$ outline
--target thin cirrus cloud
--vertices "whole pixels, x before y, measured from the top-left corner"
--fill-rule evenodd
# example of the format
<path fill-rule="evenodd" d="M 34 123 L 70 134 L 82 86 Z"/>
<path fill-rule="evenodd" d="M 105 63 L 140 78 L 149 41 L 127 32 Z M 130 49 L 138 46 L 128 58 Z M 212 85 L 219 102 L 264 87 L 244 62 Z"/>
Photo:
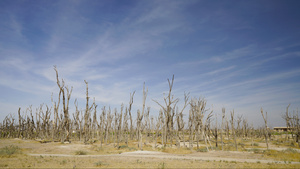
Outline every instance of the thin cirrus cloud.
<path fill-rule="evenodd" d="M 55 1 L 51 3 L 12 1 L 14 2 L 3 1 L 1 7 L 0 38 L 0 91 L 3 95 L 0 99 L 1 111 L 0 119 L 4 118 L 7 114 L 16 112 L 19 106 L 25 107 L 30 105 L 39 106 L 42 102 L 51 105 L 51 93 L 56 99 L 58 90 L 53 66 L 56 65 L 59 72 L 59 79 L 63 78 L 69 87 L 73 86 L 71 105 L 76 97 L 83 110 L 85 101 L 85 80 L 89 81 L 89 93 L 91 98 L 95 98 L 96 103 L 101 106 L 119 107 L 121 103 L 127 104 L 129 100 L 129 94 L 136 90 L 134 110 L 141 108 L 143 82 L 147 85 L 149 91 L 146 104 L 151 107 L 151 114 L 156 116 L 160 107 L 151 99 L 163 101 L 163 93 L 168 92 L 168 80 L 175 74 L 175 81 L 173 90 L 175 97 L 180 98 L 179 107 L 183 104 L 183 92 L 190 92 L 191 97 L 205 97 L 208 101 L 208 107 L 213 108 L 216 113 L 220 112 L 223 105 L 228 111 L 236 108 L 237 113 L 249 118 L 248 121 L 254 121 L 259 125 L 255 117 L 261 106 L 273 114 L 270 124 L 282 124 L 281 113 L 290 102 L 295 110 L 300 102 L 300 98 L 296 94 L 299 90 L 299 32 L 295 27 L 295 17 L 290 11 L 297 11 L 291 3 L 276 2 L 270 5 L 271 1 L 261 2 L 258 6 L 258 1 L 244 2 L 233 1 L 227 2 L 181 1 L 129 1 L 125 2 L 109 1 L 91 1 L 87 3 L 83 1 Z M 281 12 L 281 16 L 274 20 L 272 16 Z M 235 2 L 235 6 L 229 5 Z M 286 25 L 282 28 L 281 23 Z M 75 109 L 71 106 L 70 111 Z"/>

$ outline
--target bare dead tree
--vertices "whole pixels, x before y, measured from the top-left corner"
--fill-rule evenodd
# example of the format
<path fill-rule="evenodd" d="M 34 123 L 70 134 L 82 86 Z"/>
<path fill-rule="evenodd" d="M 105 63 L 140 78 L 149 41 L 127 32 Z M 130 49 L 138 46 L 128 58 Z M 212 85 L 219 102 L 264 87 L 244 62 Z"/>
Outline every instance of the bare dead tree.
<path fill-rule="evenodd" d="M 156 119 L 156 126 L 155 130 L 156 128 L 155 135 L 155 149 L 157 146 L 157 140 L 159 135 L 161 124 L 162 118 L 163 120 L 163 115 L 162 111 L 159 111 L 159 115 Z"/>
<path fill-rule="evenodd" d="M 18 131 L 18 138 L 20 138 L 21 134 L 22 118 L 23 119 L 21 115 L 21 109 L 19 106 L 18 113 L 19 122 Z"/>
<path fill-rule="evenodd" d="M 221 131 L 221 140 L 222 152 L 224 149 L 223 135 L 224 124 L 225 114 L 225 109 L 223 106 L 222 111 L 222 118 Z"/>
<path fill-rule="evenodd" d="M 249 127 L 248 122 L 246 118 L 244 118 L 243 121 L 243 137 L 245 137 L 247 139 L 249 135 Z"/>
<path fill-rule="evenodd" d="M 291 122 L 293 127 L 292 130 L 295 135 L 295 142 L 297 142 L 299 147 L 300 147 L 300 126 L 299 115 L 298 108 L 296 112 L 295 111 L 292 118 L 292 122 Z"/>
<path fill-rule="evenodd" d="M 193 137 L 194 129 L 193 131 L 194 127 L 194 125 L 195 117 L 194 119 L 195 115 L 195 111 L 192 111 L 192 109 L 190 109 L 189 114 L 189 119 L 188 123 L 189 131 L 189 148 L 192 149 L 193 147 Z"/>
<path fill-rule="evenodd" d="M 50 126 L 49 122 L 50 120 L 51 111 L 51 107 L 49 110 L 49 108 L 46 104 L 46 110 L 44 114 L 43 108 L 43 104 L 40 105 L 39 113 L 38 116 L 39 114 L 39 119 L 43 120 L 42 121 L 41 127 L 42 133 L 42 139 L 48 138 L 49 130 Z"/>
<path fill-rule="evenodd" d="M 204 138 L 204 140 L 208 151 L 207 140 L 207 133 L 205 133 L 205 127 L 207 123 L 212 116 L 213 111 L 210 112 L 205 121 L 204 118 L 205 114 L 208 110 L 204 109 L 206 108 L 206 100 L 204 99 L 198 98 L 200 99 L 192 99 L 190 103 L 192 113 L 194 116 L 195 122 L 194 120 L 195 126 L 196 137 L 197 145 L 197 149 L 199 149 L 199 140 Z"/>
<path fill-rule="evenodd" d="M 242 115 L 238 115 L 237 118 L 237 124 L 236 133 L 237 137 L 241 137 L 242 132 L 241 125 L 242 120 L 243 116 Z"/>
<path fill-rule="evenodd" d="M 119 122 L 118 120 L 117 131 L 117 147 L 119 147 L 120 140 L 121 140 L 122 135 L 121 131 L 122 133 L 122 119 L 124 106 L 122 103 L 121 108 L 121 110 L 119 116 L 118 114 L 119 117 L 118 118 Z"/>
<path fill-rule="evenodd" d="M 282 118 L 286 121 L 286 125 L 287 129 L 291 129 L 291 116 L 289 112 L 289 110 L 290 104 L 289 104 L 286 109 L 285 115 L 282 116 Z M 287 141 L 288 137 L 287 134 L 285 138 Z"/>
<path fill-rule="evenodd" d="M 151 142 L 154 142 L 155 135 L 154 137 L 155 129 L 154 118 L 152 114 L 150 118 L 151 124 L 150 132 L 151 136 L 151 139 L 152 137 Z"/>
<path fill-rule="evenodd" d="M 166 130 L 165 125 L 165 119 L 163 114 L 163 110 L 161 109 L 160 109 L 159 114 L 159 122 L 161 125 L 160 124 L 161 128 L 161 141 L 162 145 L 166 145 L 164 143 L 165 139 L 164 141 L 165 135 L 165 131 L 166 133 L 165 128 Z"/>
<path fill-rule="evenodd" d="M 113 114 L 112 116 L 110 106 L 108 110 L 107 117 L 105 127 L 105 144 L 108 144 L 109 137 L 109 133 L 111 126 L 111 125 L 113 118 Z"/>
<path fill-rule="evenodd" d="M 52 124 L 53 122 L 52 127 L 53 125 L 52 134 L 52 141 L 54 141 L 54 137 L 58 135 L 59 115 L 59 108 L 60 100 L 61 92 L 62 92 L 60 89 L 58 97 L 58 101 L 57 103 L 53 101 L 53 94 L 52 92 L 51 99 L 52 103 L 54 110 L 53 108 L 54 113 L 53 114 L 54 118 Z"/>
<path fill-rule="evenodd" d="M 267 150 L 269 150 L 268 138 L 268 134 L 267 119 L 267 111 L 265 117 L 264 115 L 263 108 L 261 108 L 261 113 L 265 123 L 265 132 L 264 130 L 265 139 L 267 147 Z"/>
<path fill-rule="evenodd" d="M 95 100 L 95 99 L 94 97 L 93 106 L 94 114 L 93 115 L 92 130 L 92 138 L 95 138 L 95 133 L 96 135 L 95 131 L 96 133 L 98 125 L 97 116 L 97 109 L 98 105 L 96 105 Z"/>
<path fill-rule="evenodd" d="M 113 135 L 113 140 L 114 144 L 112 145 L 116 146 L 115 142 L 116 144 L 116 136 L 118 131 L 117 130 L 118 126 L 119 116 L 117 112 L 117 110 L 115 107 L 114 112 L 114 120 Z"/>
<path fill-rule="evenodd" d="M 147 96 L 148 91 L 148 87 L 145 91 L 145 84 L 144 82 L 143 89 L 143 103 L 142 112 L 140 113 L 139 109 L 137 112 L 137 126 L 138 134 L 139 146 L 138 146 L 142 151 L 142 120 L 144 115 L 145 109 L 145 104 Z"/>
<path fill-rule="evenodd" d="M 234 109 L 231 113 L 231 119 L 230 123 L 231 121 L 232 133 L 235 145 L 235 148 L 237 152 L 238 150 L 236 138 L 236 133 L 234 125 Z"/>
<path fill-rule="evenodd" d="M 174 99 L 174 95 L 172 95 L 172 91 L 174 80 L 174 76 L 173 74 L 172 80 L 171 82 L 168 78 L 169 90 L 169 92 L 167 97 L 164 97 L 165 106 L 164 106 L 157 101 L 156 100 L 152 100 L 155 102 L 163 109 L 165 116 L 165 124 L 164 126 L 166 131 L 165 135 L 165 139 L 164 146 L 166 146 L 168 139 L 172 137 L 171 134 L 172 134 L 174 111 L 175 107 L 179 100 L 178 98 Z M 172 111 L 173 109 L 173 113 Z"/>
<path fill-rule="evenodd" d="M 87 143 L 90 139 L 90 132 L 91 122 L 90 118 L 91 114 L 91 109 L 93 108 L 93 104 L 92 106 L 89 106 L 89 102 L 88 89 L 88 83 L 85 79 L 84 81 L 86 84 L 86 107 L 84 117 L 84 130 L 83 128 L 84 136 L 84 143 Z"/>
<path fill-rule="evenodd" d="M 62 142 L 65 141 L 69 141 L 70 130 L 69 117 L 69 100 L 70 100 L 73 87 L 72 86 L 70 91 L 68 87 L 69 86 L 65 86 L 65 83 L 63 79 L 62 79 L 61 83 L 58 76 L 58 71 L 55 65 L 54 68 L 56 75 L 57 84 L 59 88 L 63 98 L 63 110 L 64 116 L 63 128 L 66 132 L 66 135 L 65 140 L 62 136 Z M 66 99 L 67 97 L 67 101 Z"/>
<path fill-rule="evenodd" d="M 100 137 L 101 147 L 102 147 L 104 140 L 105 138 L 106 140 L 106 127 L 107 123 L 105 123 L 106 119 L 106 114 L 105 105 L 102 109 L 102 113 L 100 117 Z"/>
<path fill-rule="evenodd" d="M 135 93 L 135 91 L 131 94 L 130 92 L 130 98 L 128 111 L 129 115 L 130 123 L 130 138 L 132 141 L 134 136 L 133 125 L 133 121 L 131 111 L 133 102 L 133 98 Z"/>
<path fill-rule="evenodd" d="M 128 147 L 128 134 L 129 130 L 128 119 L 129 119 L 128 114 L 128 110 L 126 106 L 124 116 L 123 125 L 124 137 L 125 143 Z"/>
<path fill-rule="evenodd" d="M 212 129 L 211 128 L 212 134 L 213 135 L 215 139 L 216 149 L 218 146 L 218 126 L 217 113 L 215 115 L 216 117 L 216 121 L 215 119 L 216 122 L 215 127 L 216 128 Z"/>
<path fill-rule="evenodd" d="M 147 110 L 144 115 L 145 118 L 144 119 L 145 123 L 144 121 L 144 126 L 146 130 L 146 132 L 145 145 L 147 142 L 151 142 L 149 141 L 150 135 L 150 120 L 149 115 L 150 111 L 150 107 L 147 107 Z"/>

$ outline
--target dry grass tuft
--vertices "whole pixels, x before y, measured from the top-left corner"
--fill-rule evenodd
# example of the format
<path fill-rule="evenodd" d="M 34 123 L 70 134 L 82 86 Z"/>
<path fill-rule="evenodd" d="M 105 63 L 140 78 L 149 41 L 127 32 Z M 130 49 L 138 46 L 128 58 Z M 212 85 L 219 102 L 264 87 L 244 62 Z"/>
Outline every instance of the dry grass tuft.
<path fill-rule="evenodd" d="M 293 149 L 289 148 L 287 149 L 282 151 L 270 150 L 266 150 L 262 152 L 263 155 L 269 157 L 270 157 L 277 160 L 284 161 L 291 161 L 300 162 L 300 153 L 297 151 Z"/>
<path fill-rule="evenodd" d="M 178 149 L 176 148 L 172 148 L 166 147 L 168 148 L 162 148 L 161 151 L 166 153 L 175 154 L 191 154 L 192 152 L 190 149 L 186 148 L 182 148 Z"/>
<path fill-rule="evenodd" d="M 11 145 L 7 146 L 6 146 L 0 149 L 0 157 L 11 157 L 16 154 L 20 154 L 21 153 L 21 149 L 17 146 Z"/>

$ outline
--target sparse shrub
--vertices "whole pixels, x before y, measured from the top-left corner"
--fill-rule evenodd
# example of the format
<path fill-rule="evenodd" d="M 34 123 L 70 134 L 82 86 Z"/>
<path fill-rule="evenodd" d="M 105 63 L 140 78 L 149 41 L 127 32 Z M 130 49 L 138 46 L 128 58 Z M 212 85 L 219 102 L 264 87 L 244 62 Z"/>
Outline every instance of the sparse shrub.
<path fill-rule="evenodd" d="M 137 149 L 133 147 L 128 147 L 130 151 L 132 150 L 136 151 Z"/>
<path fill-rule="evenodd" d="M 99 161 L 95 163 L 96 168 L 97 167 L 101 167 L 103 164 L 103 162 Z"/>
<path fill-rule="evenodd" d="M 251 146 L 259 146 L 259 144 L 258 143 L 255 143 L 251 144 Z"/>
<path fill-rule="evenodd" d="M 284 152 L 289 153 L 298 153 L 298 151 L 294 149 L 290 148 L 285 149 L 287 150 L 283 150 Z"/>
<path fill-rule="evenodd" d="M 80 150 L 78 151 L 77 152 L 76 150 L 75 155 L 87 155 L 87 152 Z"/>
<path fill-rule="evenodd" d="M 126 145 L 122 145 L 117 148 L 119 149 L 124 149 L 129 147 Z"/>
<path fill-rule="evenodd" d="M 62 165 L 64 165 L 68 162 L 66 160 L 62 160 L 60 163 Z"/>
<path fill-rule="evenodd" d="M 166 168 L 165 167 L 165 163 L 163 163 L 165 162 L 161 163 L 159 167 L 162 169 Z"/>
<path fill-rule="evenodd" d="M 11 157 L 12 155 L 21 153 L 21 151 L 19 147 L 18 146 L 10 145 L 8 146 L 6 146 L 0 149 L 0 156 L 5 157 Z"/>
<path fill-rule="evenodd" d="M 248 149 L 248 151 L 253 151 L 254 153 L 258 153 L 263 152 L 259 149 L 255 148 L 251 149 Z"/>
<path fill-rule="evenodd" d="M 208 152 L 207 148 L 205 147 L 203 148 L 198 149 L 195 151 L 200 152 Z"/>
<path fill-rule="evenodd" d="M 237 144 L 243 147 L 246 145 L 243 143 L 239 143 Z"/>

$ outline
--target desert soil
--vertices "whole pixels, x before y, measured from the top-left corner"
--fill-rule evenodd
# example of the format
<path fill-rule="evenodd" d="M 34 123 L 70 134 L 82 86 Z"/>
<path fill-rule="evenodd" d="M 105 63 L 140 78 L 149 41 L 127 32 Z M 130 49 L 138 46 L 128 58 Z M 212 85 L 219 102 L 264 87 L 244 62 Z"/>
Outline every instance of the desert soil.
<path fill-rule="evenodd" d="M 112 148 L 100 148 L 100 144 L 86 145 L 76 142 L 68 144 L 63 144 L 55 142 L 41 143 L 39 141 L 15 139 L 2 139 L 0 143 L 0 148 L 10 145 L 15 145 L 21 148 L 23 153 L 14 157 L 0 159 L 0 167 L 9 168 L 9 167 L 32 168 L 48 167 L 57 168 L 64 168 L 68 167 L 73 168 L 96 168 L 100 167 L 105 168 L 168 168 L 197 168 L 201 167 L 216 168 L 242 168 L 246 167 L 257 168 L 275 168 L 279 167 L 284 168 L 300 168 L 300 162 L 295 162 L 277 161 L 270 158 L 264 157 L 260 154 L 256 154 L 252 152 L 230 151 L 223 151 L 195 152 L 188 154 L 172 154 L 159 151 L 149 148 L 144 151 L 114 149 L 112 144 L 103 146 Z M 79 151 L 84 151 L 86 155 L 75 155 Z M 283 147 L 273 146 L 274 149 L 284 149 Z"/>

